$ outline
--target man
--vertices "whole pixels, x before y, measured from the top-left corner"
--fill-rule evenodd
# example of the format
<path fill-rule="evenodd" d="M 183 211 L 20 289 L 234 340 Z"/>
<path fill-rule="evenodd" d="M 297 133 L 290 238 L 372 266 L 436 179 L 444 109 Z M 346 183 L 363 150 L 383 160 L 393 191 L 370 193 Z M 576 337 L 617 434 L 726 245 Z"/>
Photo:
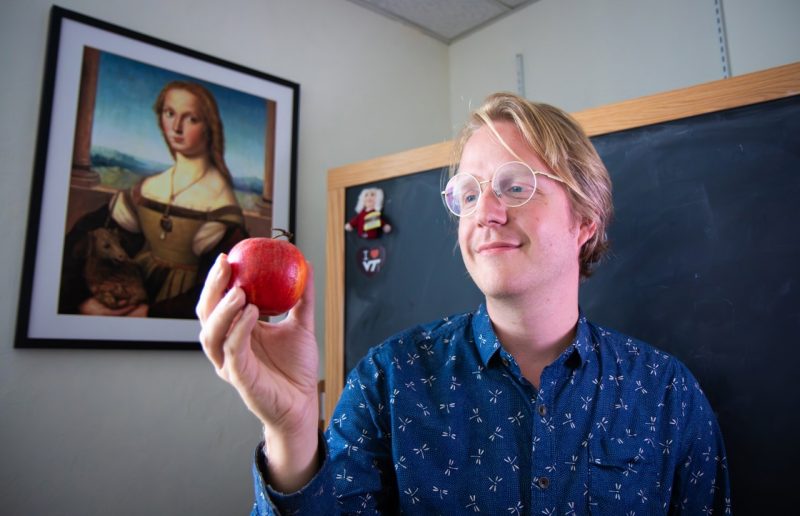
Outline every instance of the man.
<path fill-rule="evenodd" d="M 474 312 L 413 328 L 372 349 L 350 374 L 325 438 L 317 436 L 317 349 L 313 332 L 313 293 L 311 287 L 285 321 L 275 325 L 257 321 L 257 313 L 237 288 L 223 295 L 230 270 L 223 256 L 210 274 L 197 311 L 203 326 L 201 342 L 220 375 L 235 386 L 249 408 L 264 424 L 265 446 L 256 452 L 254 514 L 408 513 L 413 514 L 503 513 L 508 514 L 723 514 L 731 510 L 725 449 L 713 412 L 694 377 L 679 361 L 645 344 L 587 321 L 578 308 L 578 286 L 606 248 L 605 228 L 612 212 L 609 175 L 578 123 L 560 110 L 507 94 L 496 94 L 472 115 L 457 142 L 458 165 L 443 194 L 446 206 L 458 217 L 458 239 L 467 270 L 485 296 L 485 303 Z"/>

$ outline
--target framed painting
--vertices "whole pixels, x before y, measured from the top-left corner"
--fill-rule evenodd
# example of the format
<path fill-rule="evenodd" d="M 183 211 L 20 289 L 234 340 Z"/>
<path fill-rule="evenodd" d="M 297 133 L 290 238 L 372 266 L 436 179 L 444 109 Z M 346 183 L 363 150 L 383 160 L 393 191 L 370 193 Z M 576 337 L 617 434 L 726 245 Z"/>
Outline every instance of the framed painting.
<path fill-rule="evenodd" d="M 232 63 L 57 7 L 52 8 L 28 222 L 15 347 L 34 347 L 160 349 L 198 349 L 199 324 L 193 310 L 206 275 L 216 256 L 247 236 L 269 236 L 278 229 L 294 232 L 296 157 L 299 84 Z"/>

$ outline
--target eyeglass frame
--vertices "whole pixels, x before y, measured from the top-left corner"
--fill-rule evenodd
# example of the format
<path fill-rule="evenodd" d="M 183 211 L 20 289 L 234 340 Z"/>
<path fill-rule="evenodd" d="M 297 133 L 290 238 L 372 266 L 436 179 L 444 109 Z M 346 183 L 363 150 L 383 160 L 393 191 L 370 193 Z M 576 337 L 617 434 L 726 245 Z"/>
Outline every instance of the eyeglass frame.
<path fill-rule="evenodd" d="M 531 173 L 534 178 L 534 188 L 530 197 L 522 203 L 514 205 L 510 205 L 505 202 L 502 195 L 493 188 L 491 190 L 499 201 L 505 206 L 509 208 L 522 206 L 528 203 L 535 195 L 538 185 L 537 175 L 541 175 L 550 179 L 554 180 L 563 184 L 567 184 L 565 180 L 547 172 L 535 170 L 525 162 L 516 160 L 512 160 L 501 164 L 496 167 L 492 173 L 490 179 L 481 181 L 476 177 L 468 172 L 458 172 L 449 178 L 444 191 L 440 192 L 443 202 L 450 213 L 459 218 L 470 216 L 477 210 L 478 204 L 484 191 L 483 185 L 493 182 L 499 169 L 510 164 L 520 164 L 526 167 Z M 460 214 L 455 213 L 449 205 L 446 200 L 447 187 L 454 178 L 461 174 L 466 175 L 475 180 L 478 184 L 478 197 L 473 208 L 469 212 Z"/>

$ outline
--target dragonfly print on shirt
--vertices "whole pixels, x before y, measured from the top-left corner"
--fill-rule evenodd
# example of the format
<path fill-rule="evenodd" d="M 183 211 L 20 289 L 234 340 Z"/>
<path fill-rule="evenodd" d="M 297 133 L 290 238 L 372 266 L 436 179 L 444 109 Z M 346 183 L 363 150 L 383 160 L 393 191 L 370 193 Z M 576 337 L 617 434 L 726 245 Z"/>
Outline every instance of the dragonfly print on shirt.
<path fill-rule="evenodd" d="M 267 487 L 263 460 L 256 469 L 256 514 L 297 510 L 301 513 L 328 514 L 334 506 L 341 513 L 422 514 L 488 513 L 525 514 L 654 514 L 672 511 L 687 514 L 730 513 L 730 498 L 726 457 L 716 418 L 696 379 L 679 360 L 642 342 L 590 323 L 581 315 L 573 344 L 553 363 L 543 370 L 539 390 L 524 378 L 515 360 L 500 345 L 483 305 L 476 311 L 411 329 L 372 349 L 350 374 L 324 441 L 325 457 L 322 469 L 307 487 L 295 494 L 282 495 Z"/>

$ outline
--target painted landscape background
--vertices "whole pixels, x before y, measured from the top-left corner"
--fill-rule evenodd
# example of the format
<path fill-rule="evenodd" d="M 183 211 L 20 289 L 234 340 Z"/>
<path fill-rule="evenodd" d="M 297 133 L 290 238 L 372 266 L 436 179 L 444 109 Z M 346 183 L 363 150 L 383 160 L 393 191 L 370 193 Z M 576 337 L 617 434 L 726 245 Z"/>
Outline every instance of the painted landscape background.
<path fill-rule="evenodd" d="M 170 167 L 171 162 L 160 162 L 141 159 L 116 150 L 103 147 L 92 146 L 91 157 L 92 169 L 99 173 L 102 185 L 118 189 L 127 189 L 143 178 L 160 172 Z M 256 210 L 260 208 L 259 202 L 261 198 L 263 189 L 263 179 L 251 176 L 242 177 L 233 175 L 235 193 L 240 206 L 245 210 Z"/>

